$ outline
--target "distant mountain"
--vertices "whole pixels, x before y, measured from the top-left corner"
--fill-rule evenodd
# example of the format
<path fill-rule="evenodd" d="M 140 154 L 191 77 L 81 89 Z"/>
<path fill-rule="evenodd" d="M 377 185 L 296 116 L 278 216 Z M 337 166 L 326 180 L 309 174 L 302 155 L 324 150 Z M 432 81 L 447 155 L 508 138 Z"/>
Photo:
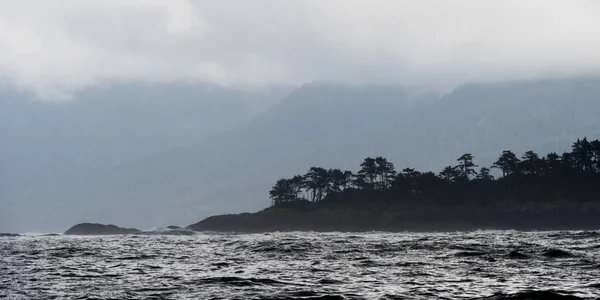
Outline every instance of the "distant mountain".
<path fill-rule="evenodd" d="M 230 89 L 207 84 L 188 85 L 172 84 L 119 84 L 86 89 L 74 94 L 71 99 L 58 101 L 41 100 L 29 93 L 0 88 L 0 228 L 9 224 L 5 215 L 16 194 L 22 195 L 19 202 L 34 203 L 31 210 L 35 210 L 36 203 L 45 203 L 47 200 L 37 198 L 38 192 L 58 189 L 62 191 L 64 186 L 69 187 L 73 181 L 106 171 L 129 161 L 138 159 L 175 147 L 199 143 L 210 136 L 237 128 L 279 101 L 290 92 L 290 88 L 274 88 L 250 91 Z"/>
<path fill-rule="evenodd" d="M 265 104 L 271 105 L 285 96 L 286 90 L 271 90 L 252 93 L 227 89 L 209 85 L 147 85 L 131 84 L 87 89 L 75 94 L 72 99 L 65 102 L 44 102 L 36 100 L 33 95 L 7 90 L 0 91 L 0 142 L 0 187 L 10 184 L 28 185 L 47 181 L 48 177 L 59 178 L 116 166 L 126 162 L 174 147 L 197 143 L 213 134 L 227 131 L 245 123 L 264 109 Z"/>
<path fill-rule="evenodd" d="M 245 126 L 212 136 L 197 144 L 174 148 L 140 159 L 135 159 L 104 172 L 78 177 L 68 184 L 60 184 L 48 188 L 19 190 L 3 201 L 10 221 L 0 221 L 0 231 L 16 231 L 22 228 L 39 229 L 49 225 L 62 229 L 73 223 L 84 222 L 116 223 L 132 227 L 165 226 L 172 223 L 190 224 L 212 214 L 260 210 L 268 203 L 268 190 L 277 178 L 290 176 L 314 165 L 355 169 L 365 156 L 384 155 L 399 168 L 409 166 L 437 172 L 466 152 L 474 153 L 476 164 L 489 165 L 505 147 L 520 152 L 531 149 L 542 153 L 567 150 L 573 140 L 583 136 L 597 138 L 600 134 L 600 80 L 595 78 L 560 79 L 494 84 L 471 84 L 459 87 L 443 97 L 417 94 L 398 86 L 380 85 L 308 84 L 297 89 L 285 99 L 257 116 Z"/>

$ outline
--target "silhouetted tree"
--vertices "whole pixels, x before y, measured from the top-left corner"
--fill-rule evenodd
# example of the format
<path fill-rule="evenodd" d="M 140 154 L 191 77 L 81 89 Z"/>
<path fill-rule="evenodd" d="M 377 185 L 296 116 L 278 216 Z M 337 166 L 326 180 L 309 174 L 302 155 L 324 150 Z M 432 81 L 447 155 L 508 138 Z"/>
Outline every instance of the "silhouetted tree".
<path fill-rule="evenodd" d="M 423 195 L 427 193 L 427 192 L 434 193 L 442 186 L 443 186 L 444 180 L 437 176 L 432 172 L 425 172 L 421 173 L 417 173 L 412 181 L 412 193 L 415 195 Z"/>
<path fill-rule="evenodd" d="M 532 151 L 528 151 L 523 154 L 520 166 L 521 171 L 525 174 L 536 175 L 540 173 L 542 166 L 542 162 L 538 155 L 534 152 Z"/>
<path fill-rule="evenodd" d="M 329 185 L 329 174 L 327 170 L 323 168 L 319 167 L 311 167 L 308 172 L 308 173 L 304 175 L 304 179 L 306 183 L 306 187 L 310 190 L 311 194 L 311 201 L 315 202 L 322 200 Z"/>
<path fill-rule="evenodd" d="M 479 172 L 479 173 L 476 178 L 479 180 L 488 181 L 494 180 L 494 178 L 490 173 L 490 169 L 488 168 L 482 167 Z"/>
<path fill-rule="evenodd" d="M 552 152 L 548 154 L 547 154 L 545 158 L 546 163 L 544 165 L 545 169 L 544 167 L 543 174 L 546 175 L 550 175 L 556 173 L 560 171 L 562 166 L 561 158 L 557 153 L 553 152 Z"/>
<path fill-rule="evenodd" d="M 394 184 L 395 187 L 401 190 L 407 190 L 412 194 L 416 194 L 417 190 L 417 181 L 422 172 L 417 171 L 413 168 L 404 168 L 401 172 L 397 174 Z"/>
<path fill-rule="evenodd" d="M 281 204 L 281 203 L 294 201 L 295 199 L 294 194 L 295 196 L 295 191 L 290 179 L 279 179 L 276 183 L 274 187 L 270 190 L 269 195 L 273 202 L 273 205 Z"/>
<path fill-rule="evenodd" d="M 600 142 L 599 140 L 595 140 L 591 142 L 591 149 L 593 161 L 594 170 L 596 173 L 600 173 Z"/>
<path fill-rule="evenodd" d="M 592 171 L 592 156 L 593 158 L 592 144 L 584 136 L 583 140 L 577 139 L 577 141 L 573 144 L 572 149 L 572 156 L 576 165 L 579 170 L 588 172 Z"/>
<path fill-rule="evenodd" d="M 348 187 L 351 181 L 353 176 L 351 171 L 343 171 L 339 169 L 330 169 L 328 172 L 330 183 L 330 191 L 335 192 L 340 192 Z"/>
<path fill-rule="evenodd" d="M 446 166 L 440 173 L 440 177 L 445 180 L 451 182 L 453 182 L 457 180 L 461 175 L 460 171 L 456 167 L 450 166 Z"/>
<path fill-rule="evenodd" d="M 294 191 L 294 199 L 304 199 L 303 197 L 297 196 L 302 193 L 306 186 L 306 182 L 303 176 L 297 175 L 295 176 L 288 181 L 290 181 L 289 183 Z"/>
<path fill-rule="evenodd" d="M 469 179 L 471 175 L 475 175 L 478 173 L 473 169 L 478 166 L 473 163 L 473 158 L 472 154 L 468 153 L 461 155 L 457 160 L 459 164 L 457 168 L 460 174 L 460 177 L 467 180 Z"/>
<path fill-rule="evenodd" d="M 496 162 L 492 166 L 492 168 L 497 168 L 501 170 L 503 174 L 503 178 L 514 173 L 517 171 L 519 160 L 513 152 L 509 150 L 505 150 Z"/>
<path fill-rule="evenodd" d="M 361 165 L 360 164 L 361 168 L 358 172 L 358 176 L 361 177 L 360 184 L 361 182 L 363 188 L 372 188 L 372 189 L 376 187 L 377 183 L 378 170 L 376 160 L 370 157 L 366 157 Z"/>
<path fill-rule="evenodd" d="M 349 198 L 353 200 L 347 203 L 372 199 L 411 201 L 419 203 L 439 204 L 443 202 L 462 205 L 472 203 L 485 204 L 478 199 L 489 201 L 503 201 L 507 199 L 531 201 L 546 201 L 551 198 L 555 201 L 586 201 L 590 202 L 599 201 L 600 187 L 600 140 L 589 141 L 585 137 L 573 143 L 572 152 L 566 152 L 561 155 L 553 152 L 543 157 L 532 151 L 526 151 L 520 159 L 510 150 L 504 150 L 492 167 L 500 169 L 503 175 L 502 180 L 495 180 L 490 173 L 490 168 L 482 167 L 476 172 L 472 154 L 466 153 L 457 159 L 459 165 L 445 167 L 437 176 L 432 172 L 420 172 L 412 168 L 405 168 L 397 174 L 393 164 L 383 157 L 365 158 L 356 175 L 349 171 L 311 167 L 304 176 L 297 175 L 289 179 L 279 179 L 268 193 L 273 205 L 306 200 L 317 202 L 344 199 Z"/>
<path fill-rule="evenodd" d="M 379 177 L 378 188 L 385 189 L 389 188 L 395 177 L 396 173 L 393 163 L 389 162 L 386 158 L 382 157 L 375 157 L 376 171 Z"/>
<path fill-rule="evenodd" d="M 563 170 L 568 170 L 573 168 L 577 168 L 576 160 L 575 159 L 572 153 L 566 152 L 565 152 L 561 155 L 561 159 L 562 165 Z"/>
<path fill-rule="evenodd" d="M 352 172 L 352 171 L 347 170 L 343 172 L 344 178 L 344 183 L 343 188 L 345 189 L 349 188 L 353 184 L 353 180 L 355 176 Z"/>

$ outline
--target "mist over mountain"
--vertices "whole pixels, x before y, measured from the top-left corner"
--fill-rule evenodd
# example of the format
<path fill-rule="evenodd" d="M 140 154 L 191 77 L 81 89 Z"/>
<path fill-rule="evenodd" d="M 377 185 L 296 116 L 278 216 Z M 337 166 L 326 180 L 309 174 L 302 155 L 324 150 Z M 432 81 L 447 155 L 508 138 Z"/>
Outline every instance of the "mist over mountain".
<path fill-rule="evenodd" d="M 289 93 L 290 89 L 275 87 L 261 90 L 247 91 L 223 88 L 210 84 L 116 84 L 85 89 L 75 94 L 68 101 L 41 101 L 31 93 L 5 88 L 0 90 L 0 203 L 2 216 L 7 210 L 7 200 L 16 192 L 27 194 L 32 191 L 53 189 L 57 186 L 69 185 L 76 179 L 108 170 L 124 163 L 175 147 L 197 143 L 214 134 L 227 131 L 246 123 L 253 117 Z"/>
<path fill-rule="evenodd" d="M 465 152 L 473 153 L 477 165 L 490 165 L 504 149 L 510 148 L 519 154 L 529 149 L 542 153 L 567 150 L 574 139 L 584 136 L 595 137 L 600 136 L 600 100 L 600 80 L 596 78 L 574 78 L 515 82 L 464 85 L 441 97 L 408 89 L 395 85 L 355 85 L 328 83 L 307 84 L 293 91 L 284 100 L 284 91 L 246 96 L 230 90 L 156 87 L 132 88 L 125 86 L 113 89 L 85 91 L 80 100 L 60 105 L 25 101 L 17 94 L 0 97 L 0 134 L 7 145 L 0 150 L 1 206 L 0 231 L 42 231 L 61 230 L 79 222 L 117 223 L 124 226 L 142 228 L 174 224 L 190 224 L 212 214 L 259 210 L 269 204 L 268 191 L 277 178 L 293 175 L 314 165 L 357 170 L 356 163 L 368 156 L 383 155 L 395 163 L 398 168 L 411 167 L 438 172 Z M 247 97 L 273 105 L 266 109 L 253 106 Z M 23 122 L 23 110 L 34 122 Z M 63 180 L 46 181 L 58 173 Z"/>

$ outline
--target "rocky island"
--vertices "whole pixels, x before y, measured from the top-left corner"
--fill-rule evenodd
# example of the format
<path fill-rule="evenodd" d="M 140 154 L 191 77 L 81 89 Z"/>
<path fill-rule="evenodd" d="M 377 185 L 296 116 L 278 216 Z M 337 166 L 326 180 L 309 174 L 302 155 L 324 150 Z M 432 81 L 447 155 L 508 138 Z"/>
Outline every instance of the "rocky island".
<path fill-rule="evenodd" d="M 21 234 L 11 233 L 0 233 L 0 237 L 19 237 L 20 235 Z"/>
<path fill-rule="evenodd" d="M 383 157 L 367 158 L 363 161 L 358 172 L 312 167 L 306 174 L 278 180 L 269 193 L 273 205 L 259 212 L 213 216 L 187 227 L 197 231 L 226 231 L 249 232 L 311 230 L 318 231 L 442 231 L 488 229 L 547 230 L 600 229 L 600 141 L 583 138 L 573 144 L 572 151 L 561 154 L 550 153 L 542 157 L 532 151 L 525 152 L 520 158 L 510 150 L 503 151 L 491 167 L 478 169 L 470 152 L 459 157 L 457 165 L 444 168 L 440 173 L 422 172 L 408 167 L 397 173 L 393 164 Z M 495 179 L 490 169 L 497 169 L 501 176 Z"/>
<path fill-rule="evenodd" d="M 92 223 L 82 223 L 74 226 L 67 230 L 64 234 L 67 235 L 117 235 L 137 233 L 141 231 L 134 228 L 123 228 L 110 224 L 108 225 Z"/>

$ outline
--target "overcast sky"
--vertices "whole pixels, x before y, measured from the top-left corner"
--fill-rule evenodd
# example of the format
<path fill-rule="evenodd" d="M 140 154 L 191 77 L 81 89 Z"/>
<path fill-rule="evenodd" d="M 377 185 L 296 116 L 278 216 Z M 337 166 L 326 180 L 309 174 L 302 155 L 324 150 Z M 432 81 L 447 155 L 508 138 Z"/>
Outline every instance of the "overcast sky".
<path fill-rule="evenodd" d="M 211 82 L 227 86 L 258 87 L 279 84 L 300 84 L 313 81 L 388 82 L 445 89 L 469 81 L 518 79 L 545 76 L 596 75 L 600 69 L 600 1 L 549 0 L 447 1 L 398 1 L 275 0 L 271 1 L 227 0 L 194 1 L 176 0 L 0 0 L 0 81 L 6 85 L 32 91 L 46 97 L 52 97 L 103 82 L 137 81 L 152 82 Z"/>

